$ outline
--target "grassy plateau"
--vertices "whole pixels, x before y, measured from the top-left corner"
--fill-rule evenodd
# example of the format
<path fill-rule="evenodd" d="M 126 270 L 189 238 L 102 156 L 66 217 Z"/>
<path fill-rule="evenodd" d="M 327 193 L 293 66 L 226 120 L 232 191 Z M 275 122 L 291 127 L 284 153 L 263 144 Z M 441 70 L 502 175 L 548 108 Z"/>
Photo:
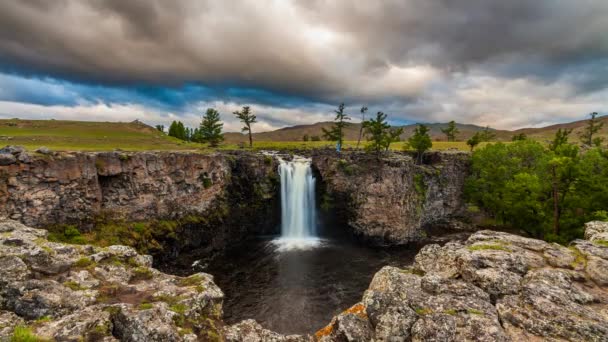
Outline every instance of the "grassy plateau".
<path fill-rule="evenodd" d="M 81 121 L 8 119 L 0 121 L 0 145 L 21 145 L 32 151 L 40 147 L 44 146 L 56 151 L 110 151 L 118 149 L 126 151 L 144 151 L 148 150 L 167 151 L 187 151 L 210 152 L 215 150 L 204 144 L 186 142 L 169 136 L 155 129 L 140 122 L 93 122 Z M 254 141 L 253 150 L 289 150 L 323 148 L 335 148 L 335 142 L 322 141 Z M 456 149 L 468 152 L 469 148 L 464 141 L 452 142 L 434 141 L 432 150 L 439 150 Z M 243 143 L 227 141 L 218 147 L 219 150 L 234 150 L 242 148 Z M 406 142 L 396 142 L 391 145 L 391 150 L 403 150 Z M 344 149 L 355 149 L 357 141 L 344 141 Z M 362 141 L 361 147 L 365 146 L 368 142 Z"/>

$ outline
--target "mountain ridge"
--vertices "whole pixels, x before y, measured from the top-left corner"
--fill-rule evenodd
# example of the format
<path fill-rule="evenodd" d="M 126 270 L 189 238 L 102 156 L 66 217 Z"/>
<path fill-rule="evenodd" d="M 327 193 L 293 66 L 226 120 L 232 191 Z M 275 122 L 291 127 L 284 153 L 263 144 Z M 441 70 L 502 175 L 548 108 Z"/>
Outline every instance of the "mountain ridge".
<path fill-rule="evenodd" d="M 496 141 L 510 141 L 513 135 L 523 133 L 531 138 L 543 140 L 544 139 L 550 139 L 558 129 L 573 129 L 571 136 L 572 140 L 578 140 L 578 133 L 582 131 L 589 119 L 585 119 L 565 123 L 553 124 L 548 126 L 523 128 L 512 130 L 503 130 L 490 128 L 496 135 Z M 285 127 L 272 131 L 253 133 L 254 140 L 261 141 L 302 141 L 305 134 L 310 137 L 317 136 L 323 140 L 322 128 L 328 129 L 334 122 L 329 121 L 325 121 L 306 125 L 298 125 Z M 467 140 L 477 132 L 485 129 L 485 127 L 473 124 L 456 123 L 456 126 L 460 132 L 457 136 L 457 141 Z M 441 131 L 441 129 L 447 127 L 448 123 L 434 122 L 436 123 L 425 123 L 430 129 L 429 133 L 433 141 L 446 141 L 446 136 Z M 345 130 L 345 140 L 350 141 L 355 141 L 358 139 L 361 123 L 350 123 Z M 225 142 L 244 142 L 248 139 L 246 135 L 236 132 L 228 132 L 224 134 Z M 396 126 L 404 129 L 401 139 L 407 139 L 413 132 L 417 124 Z M 598 121 L 604 123 L 604 125 L 598 134 L 601 136 L 608 136 L 608 116 L 597 117 Z"/>

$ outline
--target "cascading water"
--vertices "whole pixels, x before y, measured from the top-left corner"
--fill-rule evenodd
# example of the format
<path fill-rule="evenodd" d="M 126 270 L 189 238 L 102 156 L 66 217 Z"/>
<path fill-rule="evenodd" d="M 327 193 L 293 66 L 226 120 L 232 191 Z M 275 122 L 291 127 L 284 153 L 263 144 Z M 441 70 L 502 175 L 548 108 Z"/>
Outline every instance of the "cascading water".
<path fill-rule="evenodd" d="M 281 236 L 276 242 L 281 250 L 310 248 L 316 246 L 319 242 L 316 232 L 317 218 L 315 200 L 315 179 L 312 173 L 311 164 L 311 160 L 300 157 L 294 157 L 292 161 L 287 161 L 280 159 L 279 171 L 281 186 L 281 209 L 282 213 L 281 230 Z"/>

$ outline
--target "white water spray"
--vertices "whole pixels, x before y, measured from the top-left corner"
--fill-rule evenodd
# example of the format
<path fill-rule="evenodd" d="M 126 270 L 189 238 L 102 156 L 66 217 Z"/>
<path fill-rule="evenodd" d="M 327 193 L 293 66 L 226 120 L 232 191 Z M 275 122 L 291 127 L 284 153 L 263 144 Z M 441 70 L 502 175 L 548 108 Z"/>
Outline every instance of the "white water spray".
<path fill-rule="evenodd" d="M 319 240 L 316 235 L 316 219 L 317 221 L 315 198 L 315 179 L 312 172 L 310 159 L 299 157 L 294 157 L 292 161 L 285 161 L 280 159 L 279 171 L 281 186 L 281 209 L 282 213 L 281 230 L 281 238 L 276 241 L 280 249 L 300 249 L 313 247 L 319 244 Z"/>

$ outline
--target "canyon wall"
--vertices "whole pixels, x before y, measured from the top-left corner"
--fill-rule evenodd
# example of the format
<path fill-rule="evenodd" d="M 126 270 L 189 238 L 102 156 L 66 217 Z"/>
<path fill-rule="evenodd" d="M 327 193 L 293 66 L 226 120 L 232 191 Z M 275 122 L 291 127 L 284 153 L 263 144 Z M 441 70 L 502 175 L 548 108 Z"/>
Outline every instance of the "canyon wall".
<path fill-rule="evenodd" d="M 163 247 L 162 254 L 174 256 L 183 249 L 205 247 L 203 253 L 222 249 L 229 241 L 234 242 L 253 233 L 272 233 L 279 228 L 277 159 L 270 156 L 252 152 L 227 152 L 208 154 L 181 152 L 29 153 L 14 147 L 0 151 L 1 156 L 11 156 L 0 163 L 0 216 L 16 220 L 35 227 L 50 227 L 72 223 L 85 231 L 107 221 L 131 222 L 161 220 L 182 220 L 178 232 L 159 233 L 161 241 L 164 234 L 170 237 L 170 243 Z M 352 152 L 337 154 L 329 149 L 302 152 L 310 155 L 320 183 L 321 203 L 324 208 L 341 216 L 356 234 L 378 245 L 402 244 L 424 238 L 428 226 L 440 229 L 454 227 L 463 212 L 462 192 L 469 165 L 469 154 L 460 152 L 427 152 L 424 165 L 417 165 L 410 155 L 395 152 L 380 158 L 369 154 Z"/>
<path fill-rule="evenodd" d="M 354 231 L 358 235 L 380 245 L 391 245 L 402 244 L 420 239 L 426 235 L 426 228 L 457 228 L 463 225 L 458 220 L 464 213 L 463 185 L 469 170 L 470 154 L 462 152 L 427 152 L 423 165 L 417 165 L 411 155 L 395 153 L 378 158 L 374 155 L 352 152 L 339 155 L 332 151 L 320 150 L 313 153 L 313 163 L 324 182 L 326 194 L 323 199 L 328 207 L 334 206 L 334 210 L 341 211 L 344 218 Z"/>
<path fill-rule="evenodd" d="M 94 228 L 96 223 L 113 221 L 128 222 L 163 220 L 176 220 L 191 217 L 195 217 L 180 227 L 179 238 L 175 237 L 169 247 L 173 255 L 183 248 L 209 246 L 213 249 L 221 249 L 229 239 L 237 240 L 247 235 L 246 231 L 263 232 L 276 228 L 278 221 L 276 211 L 277 164 L 274 159 L 256 153 L 222 153 L 208 154 L 177 152 L 146 152 L 128 153 L 122 152 L 30 154 L 18 148 L 11 148 L 9 152 L 17 156 L 0 167 L 0 217 L 7 217 L 35 227 L 49 227 L 72 224 L 84 231 Z"/>

